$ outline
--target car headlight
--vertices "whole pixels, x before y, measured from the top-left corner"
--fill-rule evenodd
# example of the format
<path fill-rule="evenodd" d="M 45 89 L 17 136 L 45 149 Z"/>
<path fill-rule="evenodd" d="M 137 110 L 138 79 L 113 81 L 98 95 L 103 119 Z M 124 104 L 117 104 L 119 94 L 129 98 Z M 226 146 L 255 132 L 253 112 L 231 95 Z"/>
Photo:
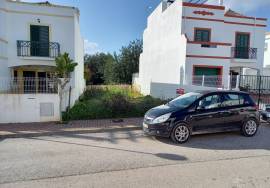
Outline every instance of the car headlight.
<path fill-rule="evenodd" d="M 269 118 L 270 118 L 270 114 L 268 112 L 266 116 Z"/>
<path fill-rule="evenodd" d="M 164 123 L 165 122 L 170 118 L 171 114 L 172 113 L 168 113 L 168 114 L 163 115 L 154 119 L 152 122 L 152 124 Z"/>

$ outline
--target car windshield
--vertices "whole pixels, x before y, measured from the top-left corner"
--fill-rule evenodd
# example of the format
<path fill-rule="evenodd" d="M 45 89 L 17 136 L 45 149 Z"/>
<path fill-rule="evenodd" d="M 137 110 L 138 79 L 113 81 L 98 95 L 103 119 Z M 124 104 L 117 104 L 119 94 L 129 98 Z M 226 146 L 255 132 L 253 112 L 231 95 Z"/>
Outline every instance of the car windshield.
<path fill-rule="evenodd" d="M 267 107 L 266 110 L 266 112 L 270 112 L 270 107 Z"/>
<path fill-rule="evenodd" d="M 180 96 L 173 100 L 168 103 L 170 105 L 182 108 L 188 107 L 190 105 L 197 99 L 202 96 L 202 94 L 193 92 L 191 92 Z"/>

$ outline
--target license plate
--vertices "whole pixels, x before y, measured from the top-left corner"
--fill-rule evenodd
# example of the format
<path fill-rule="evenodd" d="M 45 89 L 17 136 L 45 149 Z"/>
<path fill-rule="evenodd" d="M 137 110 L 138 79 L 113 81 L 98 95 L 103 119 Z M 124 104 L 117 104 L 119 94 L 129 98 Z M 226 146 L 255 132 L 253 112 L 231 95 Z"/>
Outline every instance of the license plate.
<path fill-rule="evenodd" d="M 148 129 L 148 125 L 144 123 L 143 122 L 143 127 Z"/>

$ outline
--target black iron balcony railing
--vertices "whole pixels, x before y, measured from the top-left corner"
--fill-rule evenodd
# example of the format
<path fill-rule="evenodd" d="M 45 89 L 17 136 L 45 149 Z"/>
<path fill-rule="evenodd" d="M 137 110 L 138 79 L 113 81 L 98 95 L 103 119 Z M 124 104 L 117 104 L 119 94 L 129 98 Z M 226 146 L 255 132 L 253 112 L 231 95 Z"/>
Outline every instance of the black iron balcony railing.
<path fill-rule="evenodd" d="M 53 58 L 57 57 L 60 53 L 60 44 L 56 42 L 52 42 L 46 43 L 48 42 L 29 41 L 23 41 L 19 40 L 18 42 L 17 40 L 17 54 L 18 56 L 31 57 L 48 57 Z"/>
<path fill-rule="evenodd" d="M 232 47 L 232 57 L 238 59 L 257 59 L 257 48 L 241 47 Z"/>

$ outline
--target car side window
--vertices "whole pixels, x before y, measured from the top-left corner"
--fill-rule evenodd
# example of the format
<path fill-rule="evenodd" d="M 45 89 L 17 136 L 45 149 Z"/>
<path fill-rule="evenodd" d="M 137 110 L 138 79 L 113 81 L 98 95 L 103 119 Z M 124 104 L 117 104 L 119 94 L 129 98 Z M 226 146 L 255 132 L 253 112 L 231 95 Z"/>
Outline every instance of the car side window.
<path fill-rule="evenodd" d="M 242 95 L 234 94 L 225 94 L 224 96 L 224 100 L 222 104 L 223 107 L 227 107 L 234 106 L 244 105 L 244 101 L 245 101 L 243 96 Z"/>
<path fill-rule="evenodd" d="M 212 109 L 219 108 L 221 105 L 221 99 L 219 95 L 210 95 L 212 96 L 208 96 L 200 100 L 198 105 L 197 109 Z"/>

